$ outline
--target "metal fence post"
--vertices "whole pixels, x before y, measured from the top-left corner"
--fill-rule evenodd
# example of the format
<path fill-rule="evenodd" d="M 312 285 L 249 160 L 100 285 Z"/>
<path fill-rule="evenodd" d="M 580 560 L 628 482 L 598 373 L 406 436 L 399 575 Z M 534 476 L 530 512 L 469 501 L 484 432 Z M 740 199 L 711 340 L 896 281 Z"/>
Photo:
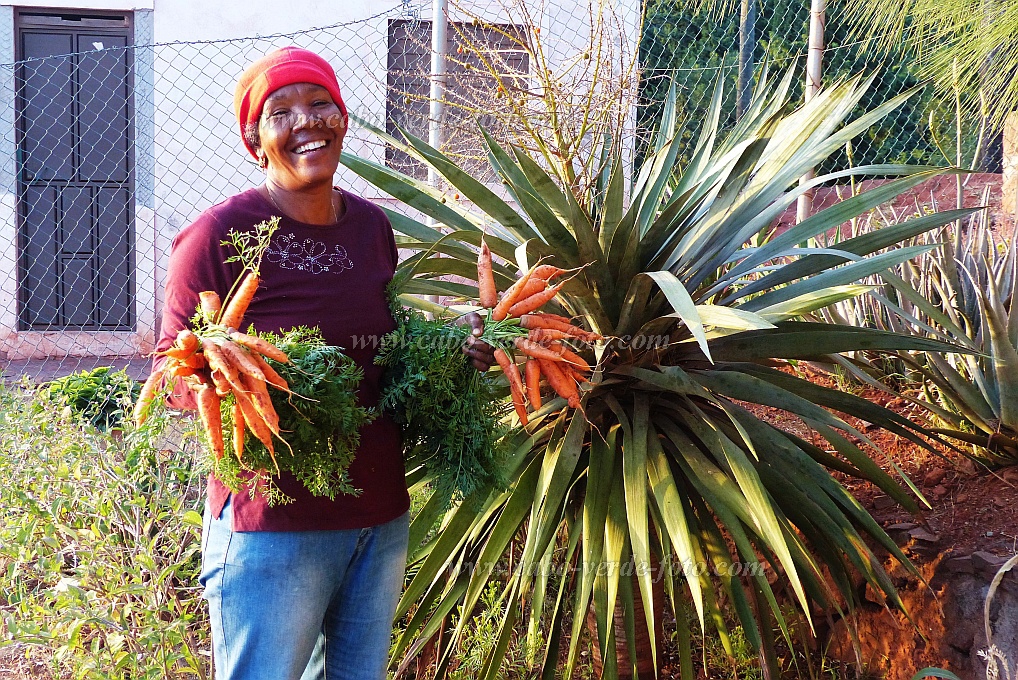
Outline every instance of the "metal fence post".
<path fill-rule="evenodd" d="M 754 56 L 756 44 L 755 37 L 756 15 L 756 0 L 741 0 L 739 32 L 739 56 L 737 117 L 741 118 L 748 109 L 750 104 L 753 87 Z"/>
<path fill-rule="evenodd" d="M 436 149 L 442 144 L 442 125 L 444 114 L 447 79 L 447 66 L 446 61 L 448 18 L 448 0 L 432 0 L 432 41 L 430 83 L 429 136 L 429 144 Z M 438 177 L 434 170 L 429 167 L 429 183 L 433 185 L 437 183 Z"/>
<path fill-rule="evenodd" d="M 432 39 L 430 81 L 429 124 L 429 144 L 436 149 L 440 149 L 443 137 L 442 127 L 444 116 L 447 81 L 447 62 L 448 0 L 432 0 Z M 439 182 L 439 175 L 430 164 L 428 170 L 428 183 L 436 188 Z M 439 300 L 439 295 L 426 296 L 428 300 L 437 304 Z M 428 224 L 434 224 L 434 219 L 428 218 Z"/>
<path fill-rule="evenodd" d="M 826 0 L 812 0 L 809 25 L 809 36 L 805 90 L 805 101 L 809 102 L 820 89 L 822 84 L 822 67 L 824 48 L 824 33 L 826 5 Z M 797 222 L 801 222 L 811 214 L 812 206 L 813 190 L 811 189 L 798 196 L 797 205 Z M 815 172 L 811 169 L 800 181 L 800 185 L 808 182 L 815 177 Z"/>

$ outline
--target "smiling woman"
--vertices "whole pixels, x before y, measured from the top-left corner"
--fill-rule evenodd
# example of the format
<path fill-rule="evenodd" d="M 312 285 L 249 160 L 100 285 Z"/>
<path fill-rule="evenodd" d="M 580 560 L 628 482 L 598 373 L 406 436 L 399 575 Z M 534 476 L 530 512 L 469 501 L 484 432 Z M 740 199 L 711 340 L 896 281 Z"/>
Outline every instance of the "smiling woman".
<path fill-rule="evenodd" d="M 266 183 L 259 189 L 280 211 L 308 224 L 326 225 L 335 223 L 343 209 L 342 193 L 332 185 L 348 124 L 348 115 L 331 67 L 317 55 L 298 48 L 285 48 L 270 54 L 247 71 L 238 86 L 235 101 L 245 145 L 266 172 Z M 269 62 L 269 69 L 255 69 L 261 62 Z M 252 116 L 254 108 L 260 108 L 260 116 Z"/>
<path fill-rule="evenodd" d="M 357 397 L 366 408 L 378 405 L 382 369 L 374 364 L 375 344 L 355 342 L 362 337 L 381 337 L 395 328 L 385 291 L 397 264 L 396 242 L 385 214 L 375 205 L 333 185 L 349 120 L 334 70 L 323 58 L 306 50 L 290 47 L 272 52 L 250 66 L 238 82 L 234 104 L 244 145 L 265 171 L 265 182 L 215 205 L 176 235 L 171 252 L 159 351 L 167 349 L 195 312 L 201 291 L 214 291 L 224 298 L 242 271 L 225 242 L 231 230 L 244 231 L 277 216 L 280 221 L 260 268 L 260 285 L 243 319 L 257 331 L 282 334 L 298 326 L 317 327 L 328 344 L 343 347 L 364 373 Z M 287 471 L 273 482 L 294 502 L 270 507 L 261 493 L 232 493 L 214 476 L 210 478 L 203 530 L 202 584 L 210 609 L 217 680 L 287 680 L 329 678 L 380 680 L 384 677 L 393 616 L 403 579 L 407 546 L 407 495 L 399 430 L 384 414 L 360 430 L 360 446 L 349 469 L 350 482 L 359 495 L 315 496 Z M 491 348 L 479 341 L 464 351 L 480 371 L 494 362 Z M 194 406 L 191 395 L 182 391 L 170 399 L 178 407 Z M 476 316 L 475 335 L 483 330 Z"/>
<path fill-rule="evenodd" d="M 264 190 L 268 198 L 284 212 L 310 224 L 331 224 L 337 220 L 342 208 L 342 195 L 332 187 L 333 175 L 338 164 L 346 131 L 345 117 L 326 88 L 312 83 L 295 83 L 276 90 L 266 100 L 254 137 L 259 162 L 267 174 Z M 324 200 L 285 202 L 297 192 L 307 195 L 311 191 L 321 194 Z M 329 125 L 326 121 L 344 123 L 340 125 Z"/>

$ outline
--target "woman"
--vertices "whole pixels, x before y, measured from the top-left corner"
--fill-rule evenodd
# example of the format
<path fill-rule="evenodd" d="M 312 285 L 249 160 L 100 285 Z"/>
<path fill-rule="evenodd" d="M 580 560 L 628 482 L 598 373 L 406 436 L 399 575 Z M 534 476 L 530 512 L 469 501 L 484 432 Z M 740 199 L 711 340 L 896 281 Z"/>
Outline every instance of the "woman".
<path fill-rule="evenodd" d="M 171 252 L 159 349 L 166 349 L 195 312 L 200 290 L 215 290 L 223 297 L 240 274 L 239 263 L 224 263 L 232 252 L 221 244 L 231 229 L 244 229 L 277 215 L 281 222 L 262 263 L 260 287 L 243 321 L 259 330 L 280 332 L 296 326 L 318 326 L 328 343 L 344 347 L 365 372 L 358 398 L 369 407 L 377 404 L 381 371 L 373 362 L 376 347 L 353 339 L 378 338 L 395 328 L 384 290 L 397 265 L 396 241 L 383 211 L 366 200 L 332 186 L 349 120 L 335 73 L 325 60 L 308 50 L 290 47 L 274 51 L 251 65 L 239 80 L 234 103 L 244 144 L 266 173 L 265 182 L 209 209 L 176 236 Z M 284 474 L 278 485 L 295 502 L 269 508 L 261 497 L 230 493 L 220 481 L 210 477 L 203 533 L 201 580 L 210 609 L 217 680 L 384 679 L 393 615 L 404 577 L 409 507 L 398 428 L 383 416 L 362 430 L 360 447 L 348 472 L 360 495 L 329 499 L 310 495 L 292 476 Z M 472 315 L 473 334 L 464 350 L 477 369 L 486 371 L 494 361 L 491 347 L 475 338 L 483 329 L 480 317 Z M 188 394 L 179 394 L 176 403 L 186 403 Z"/>

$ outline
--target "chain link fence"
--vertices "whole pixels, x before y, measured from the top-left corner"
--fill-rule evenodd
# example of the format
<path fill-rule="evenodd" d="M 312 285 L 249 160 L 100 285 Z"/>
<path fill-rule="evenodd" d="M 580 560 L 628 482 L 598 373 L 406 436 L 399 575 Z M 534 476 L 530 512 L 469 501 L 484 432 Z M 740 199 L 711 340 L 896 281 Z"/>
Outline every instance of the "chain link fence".
<path fill-rule="evenodd" d="M 274 48 L 291 44 L 317 51 L 336 66 L 350 111 L 393 133 L 396 124 L 427 138 L 431 49 L 430 3 L 405 1 L 351 21 L 284 34 L 194 42 L 154 43 L 152 12 L 71 15 L 11 9 L 0 29 L 0 48 L 11 60 L 0 68 L 0 363 L 7 378 L 25 372 L 42 377 L 120 361 L 140 376 L 157 335 L 165 267 L 173 235 L 206 208 L 261 182 L 261 173 L 242 146 L 232 110 L 233 85 L 247 64 Z M 679 87 L 681 136 L 694 139 L 718 77 L 725 82 L 724 121 L 735 123 L 740 34 L 753 36 L 752 73 L 785 71 L 805 54 L 809 12 L 807 0 L 756 0 L 755 22 L 740 22 L 738 5 L 713 14 L 696 11 L 680 0 L 616 0 L 608 12 L 600 5 L 564 0 L 462 2 L 450 9 L 448 107 L 443 119 L 445 148 L 487 180 L 476 123 L 518 142 L 520 120 L 540 121 L 542 96 L 533 85 L 537 71 L 558 69 L 570 75 L 561 86 L 571 92 L 596 91 L 603 120 L 628 126 L 630 158 L 636 158 L 672 81 Z M 830 163 L 944 162 L 928 123 L 938 104 L 927 91 L 890 116 Z M 905 55 L 873 55 L 865 42 L 852 41 L 835 5 L 828 14 L 825 82 L 875 68 L 881 73 L 864 106 L 903 92 L 919 82 Z M 346 150 L 427 180 L 426 171 L 355 124 L 347 139 Z M 356 178 L 342 173 L 337 182 L 370 198 L 399 207 Z M 548 88 L 561 81 L 536 79 Z M 623 72 L 635 60 L 639 70 Z"/>

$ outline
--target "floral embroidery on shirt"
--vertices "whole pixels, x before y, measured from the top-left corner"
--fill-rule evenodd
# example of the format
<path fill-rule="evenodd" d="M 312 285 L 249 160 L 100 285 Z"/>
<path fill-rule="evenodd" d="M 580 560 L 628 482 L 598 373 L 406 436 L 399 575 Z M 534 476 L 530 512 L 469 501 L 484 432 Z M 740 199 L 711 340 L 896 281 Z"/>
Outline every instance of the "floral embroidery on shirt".
<path fill-rule="evenodd" d="M 338 273 L 353 268 L 353 262 L 348 256 L 346 249 L 336 244 L 331 251 L 325 243 L 309 239 L 298 241 L 293 233 L 280 236 L 271 243 L 266 251 L 266 256 L 270 262 L 278 263 L 283 269 L 306 271 L 313 274 Z"/>

